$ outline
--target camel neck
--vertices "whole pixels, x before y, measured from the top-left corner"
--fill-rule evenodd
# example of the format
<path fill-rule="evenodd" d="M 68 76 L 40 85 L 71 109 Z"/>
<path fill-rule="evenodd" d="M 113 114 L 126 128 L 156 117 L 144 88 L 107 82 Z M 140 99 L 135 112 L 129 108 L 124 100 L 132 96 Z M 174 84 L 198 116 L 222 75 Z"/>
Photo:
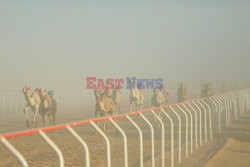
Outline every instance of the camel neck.
<path fill-rule="evenodd" d="M 28 104 L 31 105 L 31 99 L 30 101 L 31 97 L 30 99 L 30 93 L 29 95 L 26 91 L 25 96 L 25 98 Z"/>

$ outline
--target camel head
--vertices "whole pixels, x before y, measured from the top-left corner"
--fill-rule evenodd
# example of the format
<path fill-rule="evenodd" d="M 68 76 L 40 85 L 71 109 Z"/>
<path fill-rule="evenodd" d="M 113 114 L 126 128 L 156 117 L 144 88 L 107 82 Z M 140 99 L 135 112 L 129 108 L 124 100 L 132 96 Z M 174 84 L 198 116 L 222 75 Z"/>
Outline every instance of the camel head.
<path fill-rule="evenodd" d="M 159 94 L 159 89 L 154 89 L 154 94 L 157 95 Z"/>
<path fill-rule="evenodd" d="M 26 94 L 30 93 L 30 91 L 31 87 L 29 86 L 25 86 L 23 89 L 23 93 Z"/>
<path fill-rule="evenodd" d="M 94 92 L 95 96 L 100 96 L 101 92 L 101 90 L 99 89 L 95 89 Z"/>

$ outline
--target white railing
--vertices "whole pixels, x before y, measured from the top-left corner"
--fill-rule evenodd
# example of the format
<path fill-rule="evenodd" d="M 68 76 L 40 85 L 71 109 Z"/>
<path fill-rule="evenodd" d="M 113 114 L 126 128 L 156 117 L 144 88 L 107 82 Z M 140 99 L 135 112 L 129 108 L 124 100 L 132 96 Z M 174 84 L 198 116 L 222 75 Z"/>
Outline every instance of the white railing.
<path fill-rule="evenodd" d="M 129 167 L 128 156 L 128 146 L 127 142 L 128 138 L 122 127 L 115 122 L 122 118 L 126 118 L 134 127 L 138 133 L 139 161 L 140 166 L 144 167 L 143 142 L 143 133 L 141 128 L 133 118 L 133 116 L 138 115 L 148 126 L 150 130 L 151 152 L 151 166 L 155 167 L 155 140 L 154 142 L 156 127 L 161 128 L 161 165 L 162 167 L 166 166 L 165 161 L 165 155 L 166 151 L 165 147 L 167 140 L 165 140 L 165 136 L 167 125 L 170 125 L 170 159 L 172 167 L 177 163 L 181 163 L 182 159 L 182 146 L 185 147 L 185 153 L 186 157 L 193 153 L 193 145 L 195 144 L 196 151 L 203 143 L 208 143 L 208 135 L 210 140 L 212 140 L 215 133 L 221 133 L 223 127 L 227 127 L 231 125 L 232 119 L 236 120 L 249 109 L 249 90 L 242 90 L 238 91 L 234 91 L 203 98 L 190 100 L 180 103 L 157 108 L 147 109 L 141 111 L 110 117 L 105 117 L 54 126 L 26 131 L 0 135 L 1 142 L 19 161 L 22 166 L 28 166 L 28 164 L 24 157 L 8 141 L 9 139 L 19 137 L 35 134 L 39 134 L 54 151 L 56 153 L 58 160 L 58 166 L 63 167 L 64 165 L 64 158 L 60 149 L 45 133 L 49 131 L 55 131 L 61 129 L 67 129 L 73 137 L 81 144 L 85 153 L 84 160 L 85 158 L 85 166 L 90 167 L 90 158 L 89 147 L 83 139 L 74 131 L 73 127 L 89 124 L 99 133 L 106 143 L 106 166 L 111 167 L 112 163 L 111 150 L 111 146 L 109 138 L 96 123 L 102 121 L 110 121 L 122 136 L 123 140 L 123 153 L 124 167 Z M 156 122 L 148 118 L 144 113 L 148 113 L 155 117 Z M 178 132 L 178 139 L 174 139 L 174 127 L 178 127 L 177 134 Z M 18 93 L 14 95 L 9 96 L 12 100 L 10 108 L 15 103 L 13 99 L 17 97 Z M 178 150 L 178 162 L 174 162 L 175 158 L 175 148 Z M 7 94 L 3 94 L 2 102 L 5 105 Z M 182 131 L 185 131 L 185 142 L 182 141 Z M 174 144 L 174 140 L 178 140 L 178 148 Z M 181 125 L 186 125 L 184 130 Z M 224 115 L 225 123 L 222 120 Z M 154 126 L 156 123 L 161 126 Z"/>

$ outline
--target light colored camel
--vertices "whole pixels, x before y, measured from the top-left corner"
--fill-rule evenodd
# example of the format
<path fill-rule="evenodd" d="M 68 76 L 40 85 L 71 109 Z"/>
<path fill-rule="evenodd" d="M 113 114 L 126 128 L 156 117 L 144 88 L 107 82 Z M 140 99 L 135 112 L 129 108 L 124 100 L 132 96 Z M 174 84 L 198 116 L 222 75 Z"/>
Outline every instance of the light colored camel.
<path fill-rule="evenodd" d="M 28 115 L 29 117 L 29 112 L 31 109 L 34 113 L 33 120 L 32 118 L 31 128 L 35 122 L 35 127 L 37 127 L 38 123 L 38 117 L 39 109 L 41 101 L 41 99 L 40 90 L 38 88 L 33 91 L 32 95 L 30 95 L 30 87 L 27 87 L 27 86 L 23 88 L 23 91 L 25 99 L 27 103 L 24 110 L 26 121 L 26 125 L 27 127 L 31 126 L 29 124 L 29 120 Z"/>
<path fill-rule="evenodd" d="M 121 97 L 122 97 L 121 92 L 119 89 L 115 89 L 115 87 L 112 92 L 112 95 L 111 96 L 116 108 L 115 109 L 115 115 L 119 114 L 120 113 L 120 109 Z"/>
<path fill-rule="evenodd" d="M 166 105 L 167 105 L 168 99 L 168 95 L 166 95 L 163 93 L 158 89 L 154 89 L 153 95 L 151 99 L 151 105 L 153 108 L 156 107 L 160 107 Z"/>
<path fill-rule="evenodd" d="M 152 108 L 161 107 L 165 105 L 167 105 L 168 99 L 168 94 L 167 92 L 163 92 L 159 89 L 154 89 L 152 98 L 151 99 L 151 106 Z M 157 109 L 156 113 L 161 119 L 161 112 L 162 111 L 158 110 Z M 157 121 L 156 117 L 154 117 L 155 122 L 158 123 L 159 128 L 160 126 L 160 122 Z"/>
<path fill-rule="evenodd" d="M 98 90 L 94 90 L 94 94 L 96 98 L 96 107 L 95 116 L 98 117 L 104 117 L 109 115 L 113 115 L 114 117 L 115 113 L 115 105 L 111 97 L 108 96 L 105 92 L 101 93 L 101 90 L 97 89 Z M 103 130 L 106 131 L 107 127 L 107 121 L 106 119 L 103 123 Z"/>
<path fill-rule="evenodd" d="M 130 91 L 130 96 L 129 94 L 130 102 L 130 112 L 135 112 L 133 111 L 140 110 L 138 111 L 142 110 L 143 102 L 144 102 L 144 98 L 143 94 L 142 89 L 139 89 L 138 86 L 135 86 L 135 88 L 132 88 L 131 86 Z"/>
<path fill-rule="evenodd" d="M 57 104 L 55 100 L 51 97 L 46 90 L 47 89 L 42 89 L 41 91 L 41 95 L 42 99 L 39 111 L 41 112 L 42 119 L 43 121 L 43 125 L 45 125 L 45 120 L 46 116 L 49 118 L 50 122 L 51 125 L 55 125 L 55 118 L 57 110 Z"/>

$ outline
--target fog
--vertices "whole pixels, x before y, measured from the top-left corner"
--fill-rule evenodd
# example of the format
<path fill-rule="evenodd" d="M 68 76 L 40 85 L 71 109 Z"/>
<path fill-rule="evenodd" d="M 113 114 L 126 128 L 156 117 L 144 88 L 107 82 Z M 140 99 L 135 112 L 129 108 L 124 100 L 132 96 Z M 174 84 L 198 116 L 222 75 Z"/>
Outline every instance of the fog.
<path fill-rule="evenodd" d="M 226 82 L 229 86 L 242 85 L 249 82 L 250 40 L 250 2 L 244 1 L 219 1 L 200 2 L 190 1 L 169 2 L 157 1 L 108 1 L 104 2 L 70 1 L 48 1 L 0 1 L 0 75 L 1 79 L 0 86 L 1 90 L 21 90 L 26 84 L 34 88 L 45 88 L 55 90 L 55 97 L 66 98 L 63 96 L 69 96 L 71 106 L 74 102 L 82 106 L 89 106 L 92 110 L 95 104 L 93 90 L 86 89 L 86 77 L 95 77 L 104 79 L 111 78 L 121 78 L 132 77 L 153 79 L 158 78 L 163 78 L 169 92 L 171 104 L 176 101 L 176 90 L 180 82 L 184 82 L 188 89 L 190 98 L 199 96 L 201 83 L 210 82 L 217 91 L 222 82 Z M 145 95 L 146 106 L 149 106 L 152 90 L 146 90 Z M 124 108 L 128 103 L 128 90 L 123 89 Z"/>

